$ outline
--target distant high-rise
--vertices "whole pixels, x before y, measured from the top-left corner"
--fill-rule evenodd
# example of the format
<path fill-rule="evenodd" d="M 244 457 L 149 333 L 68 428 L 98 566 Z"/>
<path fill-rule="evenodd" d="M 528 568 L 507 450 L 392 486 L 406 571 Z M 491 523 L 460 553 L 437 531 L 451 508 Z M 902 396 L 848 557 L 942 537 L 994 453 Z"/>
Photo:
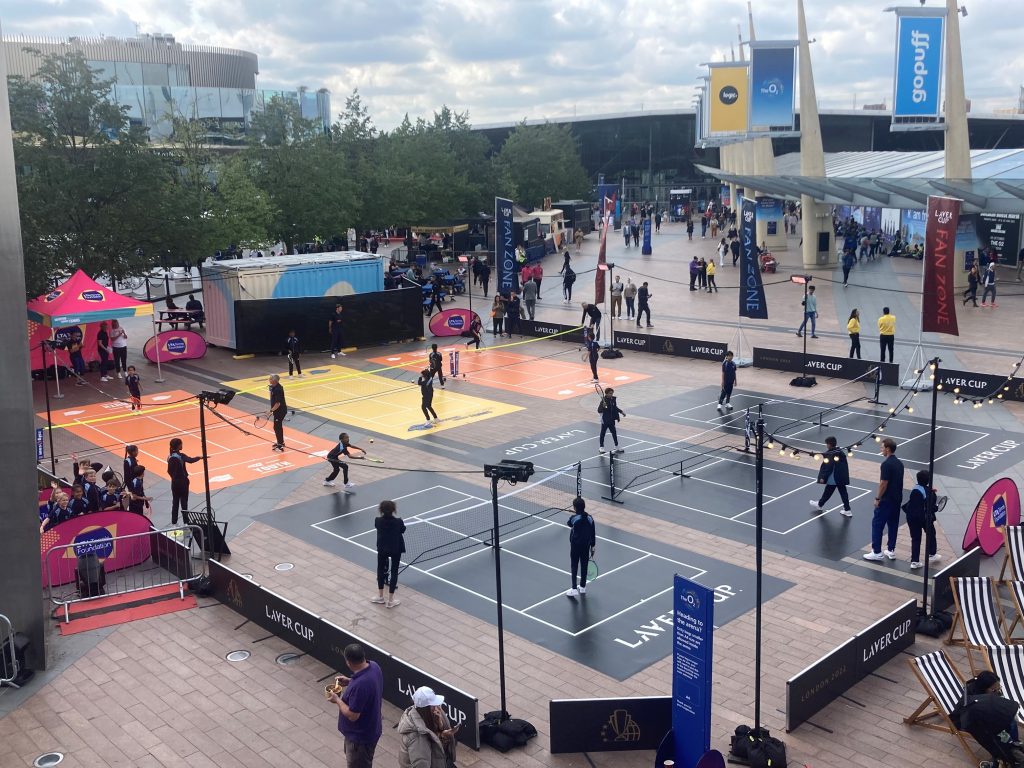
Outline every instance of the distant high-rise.
<path fill-rule="evenodd" d="M 293 91 L 257 90 L 258 60 L 256 53 L 241 50 L 179 43 L 169 34 L 148 34 L 133 38 L 93 37 L 71 37 L 64 39 L 24 36 L 4 37 L 2 44 L 10 75 L 33 77 L 41 61 L 27 49 L 36 49 L 45 55 L 79 50 L 99 76 L 114 81 L 112 96 L 119 103 L 126 106 L 132 122 L 146 126 L 153 142 L 165 142 L 172 134 L 171 117 L 178 116 L 204 121 L 210 142 L 232 143 L 243 139 L 253 115 L 262 111 L 269 100 L 276 96 L 296 104 L 304 118 L 318 121 L 327 131 L 331 121 L 330 94 L 326 89 L 311 91 L 303 87 Z"/>

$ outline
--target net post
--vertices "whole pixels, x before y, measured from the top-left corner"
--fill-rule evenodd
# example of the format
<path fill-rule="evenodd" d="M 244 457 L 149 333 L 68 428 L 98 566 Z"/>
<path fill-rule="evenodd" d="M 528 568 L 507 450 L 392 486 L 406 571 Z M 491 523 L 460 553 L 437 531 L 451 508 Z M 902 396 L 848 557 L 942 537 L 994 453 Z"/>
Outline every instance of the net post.
<path fill-rule="evenodd" d="M 874 393 L 872 398 L 868 402 L 878 405 L 886 406 L 886 403 L 880 401 L 880 392 L 882 373 L 880 366 L 876 366 L 874 369 Z"/>
<path fill-rule="evenodd" d="M 608 491 L 607 495 L 603 495 L 601 499 L 608 501 L 623 504 L 624 502 L 616 498 L 615 475 L 615 471 L 616 453 L 613 451 L 608 454 L 609 458 L 608 481 Z"/>

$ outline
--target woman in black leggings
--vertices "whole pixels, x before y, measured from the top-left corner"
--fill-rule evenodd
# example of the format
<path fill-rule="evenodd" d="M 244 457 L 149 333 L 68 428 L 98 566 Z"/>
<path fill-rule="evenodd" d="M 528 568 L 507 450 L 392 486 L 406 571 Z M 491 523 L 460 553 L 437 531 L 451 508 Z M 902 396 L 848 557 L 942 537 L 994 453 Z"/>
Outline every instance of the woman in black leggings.
<path fill-rule="evenodd" d="M 371 599 L 372 603 L 385 605 L 389 608 L 399 605 L 400 601 L 394 597 L 402 554 L 406 549 L 403 535 L 406 529 L 404 521 L 396 515 L 397 507 L 393 500 L 382 500 L 379 505 L 380 515 L 375 519 L 377 559 L 377 578 L 378 596 Z M 384 591 L 385 583 L 388 587 L 388 595 L 385 600 Z"/>
<path fill-rule="evenodd" d="M 437 412 L 432 408 L 432 402 L 434 391 L 432 381 L 433 375 L 429 369 L 423 369 L 416 383 L 418 384 L 421 390 L 421 409 L 426 420 L 424 426 L 429 427 L 438 420 Z"/>
<path fill-rule="evenodd" d="M 198 462 L 201 457 L 190 457 L 182 452 L 182 439 L 173 437 L 170 441 L 169 448 L 170 452 L 167 462 L 167 473 L 171 483 L 172 505 L 171 513 L 172 519 L 172 525 L 177 525 L 179 510 L 179 506 L 183 513 L 188 511 L 189 495 L 189 487 L 190 483 L 186 464 Z"/>

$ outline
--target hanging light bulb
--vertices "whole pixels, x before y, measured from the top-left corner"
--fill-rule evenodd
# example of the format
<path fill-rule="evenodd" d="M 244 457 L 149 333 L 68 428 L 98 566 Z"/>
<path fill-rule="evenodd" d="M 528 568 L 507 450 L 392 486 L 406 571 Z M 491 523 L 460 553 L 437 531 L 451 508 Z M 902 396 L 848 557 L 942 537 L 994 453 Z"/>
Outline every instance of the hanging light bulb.
<path fill-rule="evenodd" d="M 930 370 L 933 371 L 936 369 L 936 365 L 935 363 L 931 363 L 929 366 Z"/>
<path fill-rule="evenodd" d="M 942 383 L 940 383 L 936 385 L 936 389 L 938 390 L 942 390 L 943 388 L 943 387 Z"/>
<path fill-rule="evenodd" d="M 914 372 L 915 375 L 920 375 L 922 372 L 922 370 L 920 369 L 915 369 Z"/>
<path fill-rule="evenodd" d="M 979 402 L 974 402 L 973 405 L 974 408 L 979 408 L 981 407 L 981 403 Z"/>
<path fill-rule="evenodd" d="M 852 449 L 847 449 L 847 456 L 851 458 L 853 457 L 854 453 Z"/>
<path fill-rule="evenodd" d="M 774 448 L 774 444 L 770 439 L 766 444 L 766 448 L 768 449 L 772 449 Z"/>
<path fill-rule="evenodd" d="M 786 452 L 784 446 L 781 450 L 780 448 L 779 455 L 784 457 Z"/>
<path fill-rule="evenodd" d="M 877 431 L 880 432 L 884 432 L 885 428 L 885 424 L 883 423 L 877 427 Z"/>
<path fill-rule="evenodd" d="M 906 409 L 909 413 L 913 413 L 913 407 L 908 405 L 907 407 L 906 405 Z"/>
<path fill-rule="evenodd" d="M 854 444 L 854 448 L 859 448 L 862 446 L 862 442 L 858 442 Z"/>
<path fill-rule="evenodd" d="M 1003 399 L 1003 394 L 1001 393 L 1000 392 L 997 396 L 998 399 Z"/>
<path fill-rule="evenodd" d="M 993 404 L 994 400 L 991 398 L 989 398 L 987 402 L 989 403 L 987 404 Z"/>
<path fill-rule="evenodd" d="M 881 438 L 878 436 L 876 435 L 872 437 L 874 439 L 876 443 L 880 443 L 881 442 Z"/>
<path fill-rule="evenodd" d="M 889 413 L 891 414 L 895 414 L 895 408 L 891 407 L 889 409 Z"/>
<path fill-rule="evenodd" d="M 959 394 L 960 392 L 960 388 L 955 386 L 953 390 L 954 394 Z"/>
<path fill-rule="evenodd" d="M 798 459 L 799 455 L 799 451 L 796 449 L 794 449 L 791 454 L 792 458 L 797 459 Z"/>
<path fill-rule="evenodd" d="M 814 459 L 817 461 L 822 461 L 822 456 L 819 452 L 814 454 Z M 825 459 L 826 463 L 829 460 Z"/>

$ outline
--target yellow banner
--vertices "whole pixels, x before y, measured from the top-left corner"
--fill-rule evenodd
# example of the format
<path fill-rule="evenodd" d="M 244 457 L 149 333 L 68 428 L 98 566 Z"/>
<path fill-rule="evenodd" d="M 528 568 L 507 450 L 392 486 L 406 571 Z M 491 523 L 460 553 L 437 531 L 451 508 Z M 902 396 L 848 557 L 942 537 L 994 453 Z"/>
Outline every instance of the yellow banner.
<path fill-rule="evenodd" d="M 748 133 L 749 96 L 748 69 L 746 65 L 711 67 L 710 75 L 709 100 L 710 104 L 709 119 L 709 134 L 713 136 L 717 134 Z"/>

